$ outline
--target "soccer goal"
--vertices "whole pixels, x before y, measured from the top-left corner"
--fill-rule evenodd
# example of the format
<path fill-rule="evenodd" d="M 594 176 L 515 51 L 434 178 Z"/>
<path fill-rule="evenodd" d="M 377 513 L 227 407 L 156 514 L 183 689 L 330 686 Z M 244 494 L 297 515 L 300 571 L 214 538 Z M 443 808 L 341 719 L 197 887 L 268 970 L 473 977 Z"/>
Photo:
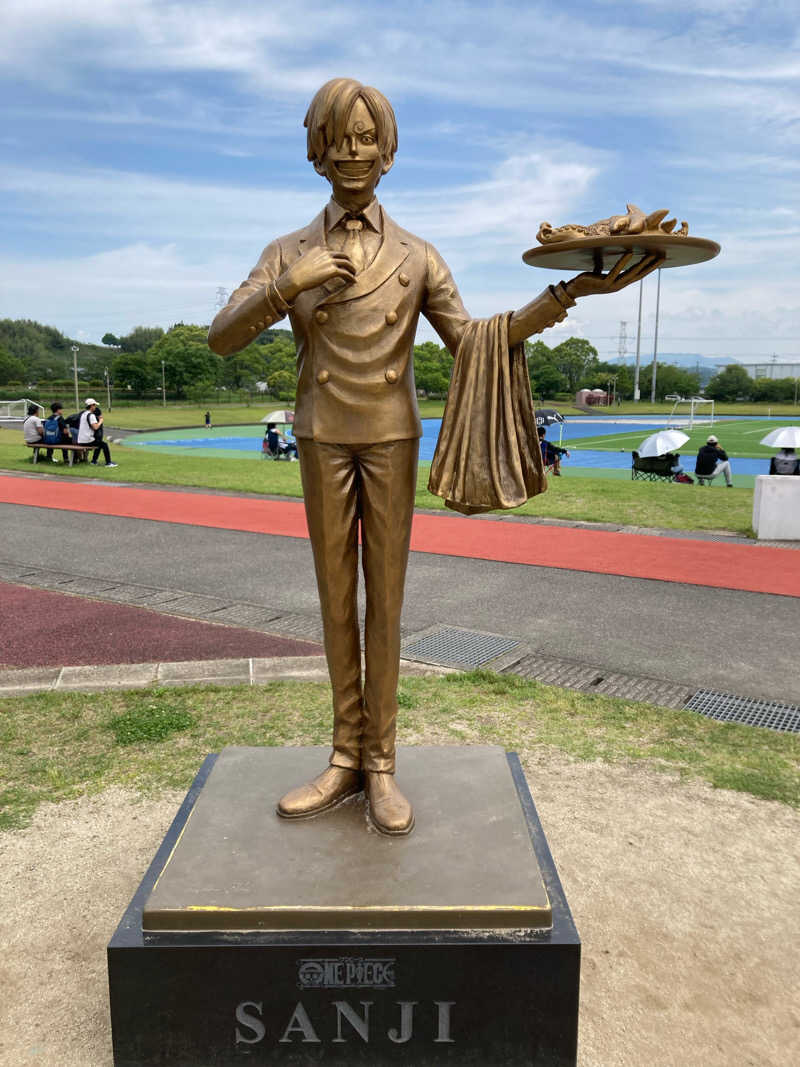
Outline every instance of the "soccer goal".
<path fill-rule="evenodd" d="M 678 410 L 681 405 L 689 405 L 689 415 L 688 428 L 690 429 L 694 426 L 696 421 L 701 421 L 705 424 L 713 426 L 714 422 L 715 404 L 714 399 L 709 399 L 697 397 L 685 398 L 675 395 L 670 395 L 664 398 L 673 401 L 673 406 L 669 417 L 671 422 L 676 413 L 681 414 Z M 697 408 L 702 405 L 710 405 L 710 413 L 707 419 L 704 413 L 701 420 L 696 419 Z"/>
<path fill-rule="evenodd" d="M 24 398 L 17 400 L 0 400 L 0 418 L 24 420 L 27 415 L 27 409 L 30 404 L 34 404 L 42 411 L 44 411 L 43 406 L 29 398 Z"/>

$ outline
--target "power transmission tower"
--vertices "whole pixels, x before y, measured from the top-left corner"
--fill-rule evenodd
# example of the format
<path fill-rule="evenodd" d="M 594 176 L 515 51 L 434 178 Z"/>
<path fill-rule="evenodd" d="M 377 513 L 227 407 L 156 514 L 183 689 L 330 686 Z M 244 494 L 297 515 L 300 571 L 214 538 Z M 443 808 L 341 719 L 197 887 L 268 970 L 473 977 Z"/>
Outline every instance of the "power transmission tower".
<path fill-rule="evenodd" d="M 225 307 L 228 301 L 228 292 L 223 286 L 218 286 L 216 292 L 215 311 L 218 311 Z"/>
<path fill-rule="evenodd" d="M 627 321 L 620 321 L 619 337 L 618 344 L 618 361 L 624 364 L 626 358 L 627 348 Z"/>

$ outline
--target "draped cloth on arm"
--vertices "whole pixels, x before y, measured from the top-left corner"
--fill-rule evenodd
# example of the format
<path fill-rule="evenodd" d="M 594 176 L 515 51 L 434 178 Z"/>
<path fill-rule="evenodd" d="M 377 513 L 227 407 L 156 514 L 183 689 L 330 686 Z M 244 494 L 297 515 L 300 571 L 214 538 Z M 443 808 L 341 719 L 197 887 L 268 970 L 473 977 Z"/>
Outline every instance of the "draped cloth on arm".
<path fill-rule="evenodd" d="M 505 312 L 486 320 L 472 320 L 465 329 L 456 352 L 452 378 L 437 445 L 432 462 L 428 487 L 433 494 L 443 497 L 448 508 L 467 514 L 517 507 L 547 487 L 539 442 L 523 343 L 509 350 L 508 331 L 511 312 Z"/>

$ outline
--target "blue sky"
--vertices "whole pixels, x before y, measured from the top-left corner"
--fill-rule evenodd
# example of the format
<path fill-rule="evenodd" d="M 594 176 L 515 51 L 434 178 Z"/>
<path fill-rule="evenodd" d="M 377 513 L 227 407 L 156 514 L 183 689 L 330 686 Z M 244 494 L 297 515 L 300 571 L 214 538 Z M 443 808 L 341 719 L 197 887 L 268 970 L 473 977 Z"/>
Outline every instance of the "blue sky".
<path fill-rule="evenodd" d="M 330 76 L 349 75 L 385 91 L 396 109 L 401 142 L 394 167 L 378 189 L 382 202 L 400 224 L 434 243 L 451 266 L 467 306 L 476 317 L 519 306 L 561 275 L 522 264 L 540 223 L 588 222 L 622 211 L 627 201 L 688 220 L 691 234 L 718 240 L 724 252 L 708 264 L 662 272 L 659 351 L 721 357 L 790 359 L 800 353 L 800 153 L 800 23 L 791 3 L 709 0 L 487 2 L 319 3 L 306 0 L 248 3 L 232 0 L 4 0 L 0 64 L 0 317 L 32 317 L 88 342 L 144 324 L 211 321 L 218 285 L 232 290 L 247 274 L 266 242 L 307 222 L 327 199 L 327 186 L 306 160 L 303 117 L 312 93 Z M 637 287 L 616 296 L 587 298 L 543 338 L 551 344 L 574 333 L 591 339 L 604 359 L 616 354 L 620 320 L 627 321 L 629 360 L 636 336 Z M 652 350 L 656 282 L 645 282 L 642 351 Z M 436 338 L 424 322 L 418 339 Z"/>

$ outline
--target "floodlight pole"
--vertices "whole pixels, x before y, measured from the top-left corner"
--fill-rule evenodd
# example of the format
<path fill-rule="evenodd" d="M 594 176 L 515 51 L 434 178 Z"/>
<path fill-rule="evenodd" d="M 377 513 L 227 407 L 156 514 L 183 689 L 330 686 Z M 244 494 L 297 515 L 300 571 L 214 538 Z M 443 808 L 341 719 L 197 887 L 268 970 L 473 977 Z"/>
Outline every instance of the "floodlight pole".
<path fill-rule="evenodd" d="M 75 407 L 79 412 L 81 405 L 78 396 L 78 354 L 81 350 L 77 345 L 73 345 L 73 377 L 75 381 Z"/>
<path fill-rule="evenodd" d="M 106 384 L 107 392 L 107 409 L 110 413 L 111 409 L 111 393 L 109 373 L 109 368 L 105 366 L 104 371 L 104 375 Z"/>
<path fill-rule="evenodd" d="M 642 303 L 643 279 L 641 279 L 639 289 L 638 316 L 635 364 L 634 383 L 633 398 L 636 403 L 640 400 L 640 389 L 639 385 L 640 375 L 640 353 L 641 331 Z"/>
<path fill-rule="evenodd" d="M 655 404 L 656 394 L 657 360 L 658 336 L 660 297 L 660 290 L 661 268 L 657 272 L 657 291 L 656 310 L 654 340 L 654 349 L 652 366 L 651 389 L 651 404 Z"/>
<path fill-rule="evenodd" d="M 165 361 L 161 359 L 162 381 L 162 406 L 166 408 L 165 378 Z"/>

